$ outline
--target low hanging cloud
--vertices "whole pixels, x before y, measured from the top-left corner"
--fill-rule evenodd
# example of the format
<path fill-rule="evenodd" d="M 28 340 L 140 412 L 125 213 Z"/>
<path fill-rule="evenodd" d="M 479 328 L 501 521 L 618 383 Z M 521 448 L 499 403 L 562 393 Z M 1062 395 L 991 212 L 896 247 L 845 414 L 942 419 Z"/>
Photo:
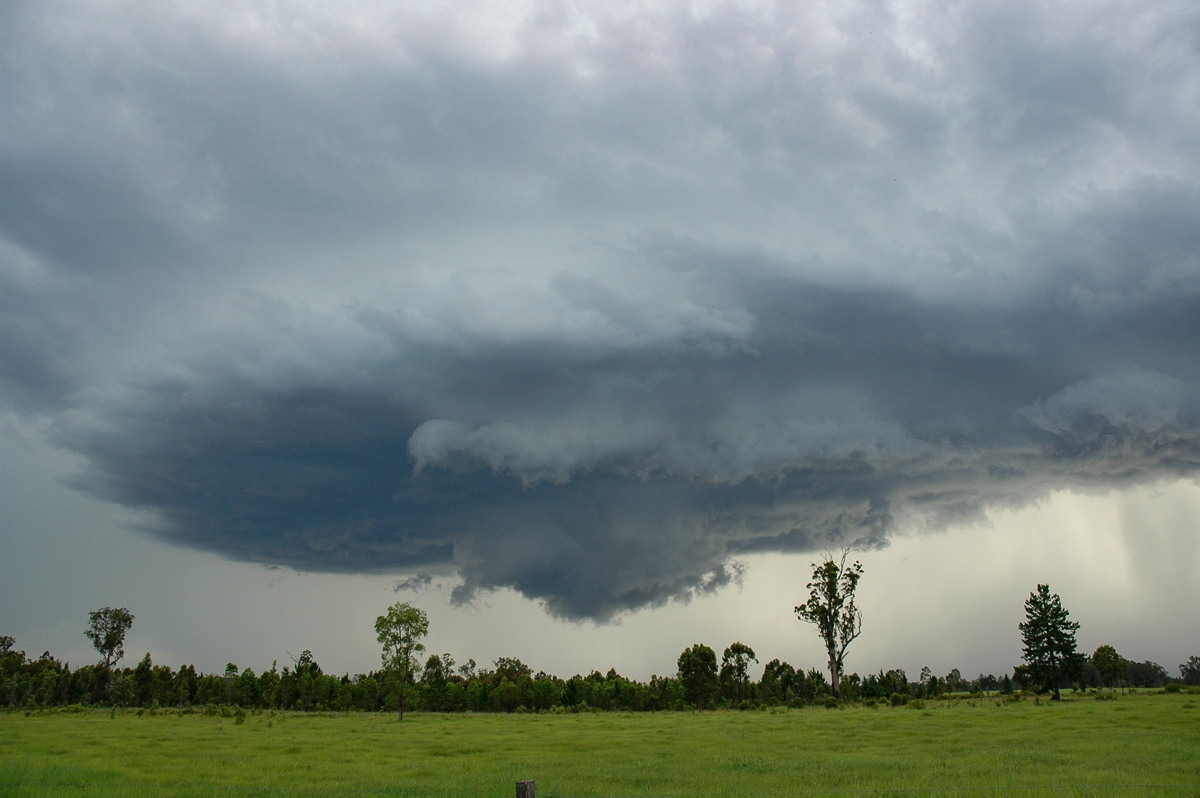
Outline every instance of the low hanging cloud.
<path fill-rule="evenodd" d="M 879 546 L 896 527 L 938 526 L 975 519 L 988 507 L 1018 505 L 1059 486 L 1102 489 L 1192 474 L 1200 463 L 1200 410 L 1196 366 L 1167 373 L 1139 365 L 1139 360 L 1184 364 L 1197 341 L 1168 325 L 1160 339 L 1147 338 L 1144 321 L 1200 314 L 1200 293 L 1141 301 L 1116 310 L 977 311 L 972 314 L 872 291 L 831 291 L 788 280 L 745 281 L 751 263 L 726 285 L 725 299 L 756 319 L 751 332 L 720 351 L 670 338 L 634 346 L 618 335 L 606 349 L 586 341 L 456 339 L 413 357 L 402 328 L 381 330 L 392 346 L 370 345 L 369 321 L 298 321 L 296 330 L 360 329 L 342 341 L 268 340 L 262 345 L 302 352 L 339 352 L 335 368 L 316 356 L 273 375 L 245 362 L 282 362 L 284 351 L 229 352 L 216 360 L 205 344 L 201 361 L 162 379 L 156 370 L 81 416 L 63 422 L 61 443 L 92 463 L 79 486 L 111 501 L 156 511 L 162 522 L 149 530 L 163 538 L 245 559 L 334 572 L 452 569 L 462 577 L 456 596 L 467 601 L 477 590 L 512 586 L 564 616 L 603 618 L 729 582 L 738 555 L 754 551 L 809 551 L 844 540 Z M 1009 331 L 994 348 L 983 344 L 988 328 Z M 1119 358 L 1108 340 L 1141 341 Z"/>
<path fill-rule="evenodd" d="M 563 617 L 601 619 L 736 584 L 747 552 L 812 551 L 845 542 L 884 546 L 893 531 L 946 527 L 1065 488 L 1097 490 L 1195 474 L 1200 462 L 1200 116 L 1195 109 L 1200 13 L 1179 8 L 979 3 L 949 11 L 933 2 L 901 5 L 661 3 L 630 14 L 603 4 L 478 6 L 471 16 L 352 3 L 334 13 L 286 2 L 273 10 L 69 3 L 72 14 L 20 1 L 6 10 L 0 212 L 0 395 L 8 422 L 42 430 L 84 464 L 73 484 L 92 495 L 140 511 L 148 535 L 233 558 L 312 571 L 396 573 L 398 590 L 418 590 L 445 576 L 462 602 L 485 590 L 512 587 Z"/>

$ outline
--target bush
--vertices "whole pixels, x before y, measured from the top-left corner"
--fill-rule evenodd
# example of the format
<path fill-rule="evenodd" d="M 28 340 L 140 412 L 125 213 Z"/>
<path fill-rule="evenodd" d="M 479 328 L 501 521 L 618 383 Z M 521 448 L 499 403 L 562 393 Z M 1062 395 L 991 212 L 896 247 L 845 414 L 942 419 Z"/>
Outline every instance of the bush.
<path fill-rule="evenodd" d="M 904 705 L 909 702 L 909 695 L 898 693 L 891 693 L 890 700 L 891 706 L 896 707 Z"/>
<path fill-rule="evenodd" d="M 839 700 L 831 695 L 824 700 L 823 705 L 827 709 L 837 709 L 840 705 Z"/>
<path fill-rule="evenodd" d="M 925 704 L 923 700 L 919 699 L 914 699 L 907 703 L 908 708 L 918 710 L 925 709 Z"/>

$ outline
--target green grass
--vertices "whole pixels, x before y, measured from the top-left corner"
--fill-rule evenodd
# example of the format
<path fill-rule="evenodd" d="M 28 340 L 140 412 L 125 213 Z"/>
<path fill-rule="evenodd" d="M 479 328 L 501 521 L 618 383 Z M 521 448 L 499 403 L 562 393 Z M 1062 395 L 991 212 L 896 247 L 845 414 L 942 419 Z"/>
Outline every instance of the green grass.
<path fill-rule="evenodd" d="M 1200 795 L 1200 700 L 1194 695 L 1124 695 L 1114 701 L 1074 700 L 1000 705 L 995 699 L 929 703 L 925 709 L 883 707 L 752 712 L 627 714 L 409 715 L 403 722 L 380 714 L 250 714 L 244 721 L 201 714 L 110 712 L 0 714 L 0 795 L 170 796 L 332 794 L 357 795 L 514 795 L 516 780 L 536 779 L 538 796 L 771 795 L 1027 796 Z"/>

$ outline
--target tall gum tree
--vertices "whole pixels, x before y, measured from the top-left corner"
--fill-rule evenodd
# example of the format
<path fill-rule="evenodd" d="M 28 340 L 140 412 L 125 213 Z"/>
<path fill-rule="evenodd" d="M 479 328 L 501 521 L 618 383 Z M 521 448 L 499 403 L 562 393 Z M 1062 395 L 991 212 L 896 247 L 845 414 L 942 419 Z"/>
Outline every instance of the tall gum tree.
<path fill-rule="evenodd" d="M 124 655 L 123 647 L 125 636 L 132 625 L 135 616 L 126 608 L 105 607 L 89 613 L 89 624 L 85 634 L 103 657 L 103 666 L 110 670 Z"/>
<path fill-rule="evenodd" d="M 862 616 L 854 601 L 854 594 L 864 569 L 859 561 L 846 565 L 850 549 L 842 549 L 841 558 L 836 561 L 831 557 L 821 564 L 813 563 L 812 580 L 807 586 L 810 593 L 808 601 L 794 608 L 798 619 L 813 624 L 826 647 L 833 694 L 840 701 L 842 697 L 840 682 L 846 652 L 851 642 L 862 633 Z"/>
<path fill-rule="evenodd" d="M 748 674 L 748 669 L 751 662 L 758 662 L 754 650 L 741 642 L 735 642 L 726 648 L 722 656 L 722 662 L 719 676 L 723 689 L 727 690 L 734 706 L 739 706 L 745 698 L 746 689 L 749 683 Z"/>
<path fill-rule="evenodd" d="M 428 618 L 424 611 L 410 604 L 402 602 L 391 605 L 385 615 L 378 616 L 375 625 L 378 641 L 382 647 L 382 661 L 384 669 L 396 674 L 399 694 L 399 720 L 403 720 L 407 688 L 417 667 L 416 655 L 426 649 L 421 641 L 428 632 L 429 624 Z"/>

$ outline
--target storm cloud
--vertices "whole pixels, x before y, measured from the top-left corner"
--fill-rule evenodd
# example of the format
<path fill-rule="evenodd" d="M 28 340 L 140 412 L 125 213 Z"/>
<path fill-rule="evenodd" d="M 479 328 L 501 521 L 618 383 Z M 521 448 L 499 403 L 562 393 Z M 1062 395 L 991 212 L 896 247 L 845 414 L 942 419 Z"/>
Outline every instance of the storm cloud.
<path fill-rule="evenodd" d="M 146 533 L 189 547 L 302 570 L 452 577 L 463 602 L 484 590 L 511 586 L 561 617 L 601 619 L 719 588 L 740 577 L 739 556 L 760 551 L 812 551 L 845 543 L 881 547 L 896 530 L 937 529 L 1067 488 L 1099 491 L 1193 474 L 1200 465 L 1200 186 L 1200 14 L 1188 4 L 757 5 L 668 3 L 629 14 L 602 6 L 543 4 L 384 12 L 370 4 L 258 11 L 220 4 L 141 6 L 10 4 L 5 19 L 0 156 L 0 376 L 7 415 L 81 457 L 78 489 L 141 512 Z"/>

